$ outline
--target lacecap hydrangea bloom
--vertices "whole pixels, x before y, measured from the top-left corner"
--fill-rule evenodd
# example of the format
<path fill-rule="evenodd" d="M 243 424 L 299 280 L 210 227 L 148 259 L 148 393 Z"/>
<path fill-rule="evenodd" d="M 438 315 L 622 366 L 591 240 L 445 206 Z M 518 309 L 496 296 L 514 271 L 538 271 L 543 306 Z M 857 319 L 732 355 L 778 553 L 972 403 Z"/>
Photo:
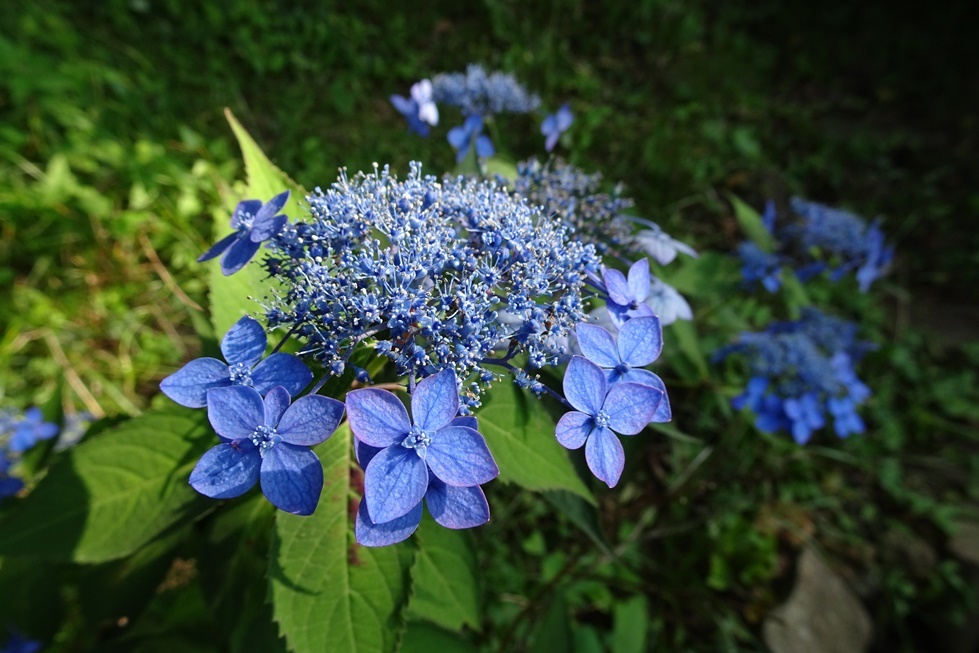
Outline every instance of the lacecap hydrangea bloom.
<path fill-rule="evenodd" d="M 813 433 L 826 425 L 829 416 L 838 437 L 864 432 L 865 428 L 856 408 L 870 397 L 871 391 L 857 376 L 853 367 L 872 345 L 856 338 L 857 325 L 808 308 L 799 321 L 773 323 L 762 333 L 743 333 L 737 343 L 722 349 L 715 355 L 718 360 L 736 354 L 745 358 L 750 377 L 746 390 L 731 401 L 736 409 L 748 408 L 756 414 L 756 427 L 771 432 L 782 430 L 790 432 L 799 444 L 807 442 Z"/>
<path fill-rule="evenodd" d="M 512 74 L 495 71 L 488 74 L 483 67 L 477 64 L 468 65 L 465 73 L 441 73 L 434 76 L 432 80 L 434 102 L 441 104 L 458 107 L 464 116 L 478 115 L 483 117 L 503 113 L 530 113 L 540 106 L 540 98 L 526 90 Z"/>
<path fill-rule="evenodd" d="M 266 310 L 270 326 L 286 325 L 307 343 L 303 351 L 337 374 L 344 370 L 355 347 L 362 343 L 395 363 L 397 374 L 414 381 L 451 367 L 464 382 L 477 377 L 461 390 L 466 407 L 476 407 L 481 388 L 512 366 L 511 360 L 523 353 L 531 370 L 558 362 L 553 346 L 584 318 L 583 294 L 587 276 L 597 270 L 600 262 L 592 247 L 573 240 L 567 227 L 489 181 L 422 176 L 420 163 L 412 163 L 407 178 L 399 180 L 386 168 L 349 179 L 344 174 L 331 188 L 309 195 L 310 219 L 290 225 L 271 241 L 269 269 L 282 291 Z M 366 373 L 356 370 L 365 382 Z"/>

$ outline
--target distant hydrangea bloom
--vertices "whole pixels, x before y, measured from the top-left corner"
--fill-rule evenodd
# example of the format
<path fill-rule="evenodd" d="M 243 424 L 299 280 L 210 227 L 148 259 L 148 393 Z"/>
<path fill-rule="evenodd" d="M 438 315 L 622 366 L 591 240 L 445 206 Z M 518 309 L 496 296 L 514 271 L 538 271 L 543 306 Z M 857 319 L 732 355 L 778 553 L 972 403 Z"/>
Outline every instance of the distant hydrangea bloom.
<path fill-rule="evenodd" d="M 262 360 L 267 346 L 267 336 L 260 323 L 249 316 L 244 316 L 227 332 L 221 343 L 221 350 L 227 362 L 208 357 L 195 359 L 173 374 L 165 378 L 160 385 L 161 391 L 178 404 L 192 408 L 205 407 L 208 389 L 237 385 L 252 387 L 263 395 L 277 385 L 282 385 L 292 395 L 297 395 L 312 381 L 312 374 L 303 362 L 291 354 L 275 353 Z"/>
<path fill-rule="evenodd" d="M 564 104 L 556 113 L 548 115 L 541 124 L 541 133 L 545 138 L 545 150 L 550 153 L 557 144 L 561 134 L 568 130 L 573 122 L 574 118 L 569 104 Z"/>
<path fill-rule="evenodd" d="M 364 496 L 357 522 L 356 535 L 359 542 L 369 546 L 386 545 L 407 538 L 418 525 L 421 515 L 421 504 L 423 497 L 437 521 L 450 528 L 465 528 L 485 522 L 489 513 L 479 486 L 497 477 L 499 470 L 481 434 L 473 428 L 476 421 L 470 418 L 457 419 L 460 404 L 457 378 L 453 370 L 447 369 L 418 382 L 411 396 L 411 418 L 399 399 L 387 390 L 369 388 L 354 390 L 347 394 L 347 412 L 351 429 L 356 438 L 370 449 L 363 450 L 362 462 L 365 466 Z"/>
<path fill-rule="evenodd" d="M 345 174 L 330 188 L 307 197 L 312 214 L 308 221 L 290 225 L 272 241 L 270 269 L 281 285 L 281 294 L 266 311 L 271 326 L 287 324 L 308 343 L 304 350 L 337 374 L 344 369 L 354 348 L 362 342 L 395 363 L 398 375 L 419 379 L 451 367 L 460 379 L 480 378 L 461 390 L 467 407 L 478 405 L 479 393 L 495 375 L 485 361 L 496 357 L 500 343 L 509 343 L 510 357 L 523 352 L 532 368 L 557 362 L 551 344 L 566 335 L 585 317 L 582 296 L 588 274 L 599 268 L 594 249 L 570 239 L 568 229 L 490 182 L 458 178 L 422 177 L 420 164 L 412 162 L 409 176 L 401 182 L 386 168 L 349 180 Z"/>
<path fill-rule="evenodd" d="M 633 206 L 633 201 L 623 196 L 617 191 L 610 194 L 600 192 L 602 178 L 600 174 L 589 174 L 558 159 L 542 163 L 534 158 L 517 164 L 518 175 L 513 184 L 513 190 L 518 195 L 541 207 L 546 215 L 555 215 L 575 230 L 573 238 L 592 245 L 602 254 L 620 253 L 629 255 L 639 253 L 632 238 L 632 223 L 621 212 Z"/>
<path fill-rule="evenodd" d="M 7 446 L 11 452 L 20 453 L 28 450 L 43 440 L 48 440 L 57 436 L 60 430 L 57 424 L 44 421 L 43 412 L 35 406 L 26 410 L 22 417 L 12 419 L 9 425 L 10 431 L 10 437 Z"/>
<path fill-rule="evenodd" d="M 440 73 L 432 79 L 434 100 L 439 104 L 458 107 L 465 116 L 479 115 L 484 116 L 506 113 L 530 113 L 540 106 L 540 98 L 528 92 L 516 79 L 512 74 L 497 72 L 487 74 L 481 65 L 473 64 L 468 66 L 465 73 Z"/>
<path fill-rule="evenodd" d="M 782 260 L 777 254 L 766 252 L 753 242 L 747 241 L 740 244 L 738 252 L 742 265 L 741 271 L 744 282 L 750 286 L 759 283 L 770 293 L 776 293 L 781 285 L 781 270 Z"/>
<path fill-rule="evenodd" d="M 344 403 L 321 395 L 308 395 L 292 403 L 289 393 L 281 386 L 273 387 L 264 399 L 255 389 L 243 385 L 209 389 L 207 398 L 208 417 L 215 431 L 223 442 L 204 454 L 191 474 L 189 482 L 200 493 L 211 498 L 226 499 L 240 496 L 260 481 L 263 493 L 272 504 L 283 511 L 300 515 L 312 515 L 318 502 L 324 480 L 322 467 L 317 457 L 309 448 L 328 439 L 336 429 L 344 413 Z"/>
<path fill-rule="evenodd" d="M 482 133 L 483 121 L 481 117 L 477 115 L 467 117 L 463 125 L 450 129 L 447 135 L 447 140 L 457 152 L 457 163 L 461 163 L 474 145 L 477 158 L 485 158 L 493 156 L 495 150 L 489 138 Z"/>
<path fill-rule="evenodd" d="M 0 444 L 0 499 L 16 495 L 24 486 L 23 481 L 16 477 L 10 475 L 10 470 L 14 461 L 10 457 L 8 452 L 2 444 Z"/>
<path fill-rule="evenodd" d="M 649 228 L 640 230 L 632 237 L 633 241 L 638 249 L 661 265 L 667 265 L 676 259 L 679 252 L 694 258 L 698 256 L 697 252 L 687 244 L 673 238 L 663 231 L 656 223 L 636 218 L 631 219 L 644 224 Z"/>
<path fill-rule="evenodd" d="M 624 324 L 616 337 L 605 328 L 590 324 L 579 324 L 576 330 L 578 346 L 583 356 L 603 369 L 610 386 L 624 382 L 638 383 L 655 387 L 663 393 L 663 398 L 652 421 L 659 422 L 671 421 L 672 415 L 665 385 L 660 377 L 652 372 L 642 368 L 652 363 L 659 357 L 663 347 L 662 331 L 659 319 L 653 316 L 632 318 Z"/>
<path fill-rule="evenodd" d="M 811 309 L 806 309 L 801 319 L 793 322 L 776 322 L 763 332 L 742 334 L 738 343 L 723 349 L 715 356 L 720 359 L 733 354 L 743 354 L 747 361 L 751 377 L 745 392 L 731 400 L 735 409 L 748 408 L 757 414 L 756 427 L 765 431 L 788 430 L 800 444 L 806 443 L 814 432 L 826 425 L 827 411 L 833 419 L 834 429 L 840 437 L 863 432 L 864 426 L 855 409 L 871 395 L 870 389 L 857 378 L 853 365 L 871 346 L 856 339 L 856 325 Z"/>
<path fill-rule="evenodd" d="M 15 631 L 11 630 L 9 637 L 4 645 L 0 650 L 0 653 L 38 653 L 42 650 L 43 642 L 28 639 Z"/>
<path fill-rule="evenodd" d="M 198 262 L 208 261 L 223 254 L 220 264 L 222 273 L 227 276 L 239 271 L 250 261 L 262 243 L 280 232 L 287 221 L 287 216 L 278 214 L 285 205 L 290 194 L 288 190 L 271 199 L 263 205 L 260 200 L 245 200 L 238 204 L 231 217 L 231 226 L 235 231 L 218 242 L 198 258 Z"/>
<path fill-rule="evenodd" d="M 560 444 L 569 449 L 585 448 L 586 461 L 592 473 L 610 487 L 616 486 L 624 467 L 625 456 L 622 445 L 615 434 L 636 435 L 654 418 L 664 393 L 654 387 L 630 382 L 618 383 L 609 387 L 605 372 L 597 365 L 580 356 L 573 356 L 568 365 L 563 384 L 565 397 L 575 410 L 565 414 L 557 423 L 556 436 Z"/>
<path fill-rule="evenodd" d="M 429 125 L 434 126 L 438 124 L 439 116 L 438 109 L 433 99 L 433 88 L 430 80 L 424 79 L 411 86 L 409 99 L 399 95 L 391 95 L 390 100 L 395 108 L 405 117 L 411 130 L 422 136 L 429 136 Z"/>

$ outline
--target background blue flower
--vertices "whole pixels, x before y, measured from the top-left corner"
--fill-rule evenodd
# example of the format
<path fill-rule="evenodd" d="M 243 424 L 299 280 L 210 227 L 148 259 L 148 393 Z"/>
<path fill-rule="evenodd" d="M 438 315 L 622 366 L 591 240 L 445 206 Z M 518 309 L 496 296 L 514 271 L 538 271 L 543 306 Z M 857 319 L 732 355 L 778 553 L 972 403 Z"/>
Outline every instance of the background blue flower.
<path fill-rule="evenodd" d="M 222 272 L 226 276 L 235 273 L 246 265 L 258 250 L 261 242 L 265 241 L 280 232 L 287 221 L 287 216 L 278 214 L 288 201 L 290 191 L 286 190 L 263 204 L 258 200 L 246 200 L 239 203 L 231 216 L 231 226 L 235 231 L 219 241 L 198 258 L 198 262 L 204 262 L 223 254 L 220 264 Z"/>

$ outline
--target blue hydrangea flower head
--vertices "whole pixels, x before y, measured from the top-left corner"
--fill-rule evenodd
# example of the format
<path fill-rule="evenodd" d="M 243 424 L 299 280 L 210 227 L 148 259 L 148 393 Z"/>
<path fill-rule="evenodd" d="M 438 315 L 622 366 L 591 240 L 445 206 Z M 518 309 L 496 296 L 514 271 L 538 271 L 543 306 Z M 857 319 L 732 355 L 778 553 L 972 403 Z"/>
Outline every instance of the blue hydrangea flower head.
<path fill-rule="evenodd" d="M 545 138 L 545 151 L 550 152 L 553 150 L 557 143 L 561 134 L 569 129 L 574 119 L 569 104 L 563 104 L 556 113 L 548 115 L 541 124 L 541 133 Z"/>
<path fill-rule="evenodd" d="M 610 487 L 615 487 L 621 475 L 625 460 L 623 446 L 615 434 L 636 435 L 654 418 L 664 393 L 654 387 L 636 383 L 617 383 L 609 388 L 605 373 L 599 366 L 580 356 L 573 356 L 568 365 L 563 384 L 565 397 L 575 410 L 567 413 L 559 420 L 556 430 L 557 440 L 568 449 L 577 449 L 585 446 L 586 461 L 592 473 Z"/>
<path fill-rule="evenodd" d="M 283 386 L 273 387 L 264 399 L 254 388 L 238 385 L 208 389 L 208 418 L 222 442 L 204 454 L 191 474 L 189 481 L 192 487 L 203 495 L 217 499 L 227 499 L 242 495 L 259 482 L 266 498 L 280 510 L 299 515 L 312 515 L 318 502 L 324 480 L 322 467 L 317 457 L 309 448 L 328 439 L 336 429 L 344 413 L 344 403 L 321 395 L 309 395 L 292 402 L 289 394 Z"/>
<path fill-rule="evenodd" d="M 744 280 L 749 286 L 759 283 L 770 293 L 776 293 L 781 285 L 781 272 L 782 260 L 777 254 L 764 251 L 753 242 L 745 241 L 740 244 L 738 252 L 742 265 L 741 272 Z"/>
<path fill-rule="evenodd" d="M 7 445 L 10 451 L 19 453 L 26 451 L 42 440 L 48 440 L 56 436 L 59 432 L 59 427 L 53 423 L 45 422 L 43 414 L 39 408 L 31 406 L 20 419 L 14 421 L 10 439 Z"/>
<path fill-rule="evenodd" d="M 287 216 L 278 214 L 288 201 L 290 192 L 287 190 L 263 204 L 260 200 L 244 200 L 238 204 L 231 217 L 231 226 L 235 231 L 219 241 L 197 259 L 200 263 L 223 255 L 220 263 L 222 272 L 226 277 L 243 268 L 252 258 L 258 250 L 261 243 L 278 234 L 286 224 Z"/>
<path fill-rule="evenodd" d="M 463 125 L 450 129 L 447 135 L 447 140 L 457 152 L 457 163 L 461 163 L 465 158 L 471 147 L 475 146 L 477 158 L 485 158 L 493 156 L 495 150 L 489 138 L 482 133 L 483 121 L 479 115 L 471 115 L 465 120 Z"/>
<path fill-rule="evenodd" d="M 669 422 L 672 416 L 665 385 L 659 376 L 648 370 L 642 369 L 656 360 L 662 351 L 662 330 L 659 319 L 654 316 L 645 316 L 631 319 L 624 323 L 616 337 L 603 327 L 589 324 L 579 324 L 576 329 L 577 342 L 583 356 L 603 369 L 610 387 L 618 383 L 637 383 L 651 386 L 662 392 L 662 399 L 652 420 L 656 422 Z"/>
<path fill-rule="evenodd" d="M 363 508 L 367 526 L 380 526 L 403 517 L 417 526 L 422 499 L 429 495 L 433 475 L 444 487 L 471 488 L 496 478 L 499 470 L 481 434 L 465 422 L 455 421 L 460 407 L 457 378 L 453 370 L 447 369 L 418 382 L 411 396 L 411 418 L 399 399 L 389 391 L 373 388 L 360 389 L 349 392 L 346 399 L 348 419 L 352 432 L 361 443 L 380 450 L 371 456 L 365 470 Z M 475 492 L 462 493 L 474 501 Z"/>
<path fill-rule="evenodd" d="M 411 130 L 422 136 L 429 136 L 429 125 L 434 126 L 438 124 L 439 116 L 437 106 L 433 99 L 433 88 L 430 80 L 424 79 L 411 86 L 409 99 L 399 95 L 391 95 L 390 100 L 394 106 L 406 119 Z"/>
<path fill-rule="evenodd" d="M 529 113 L 537 109 L 540 104 L 539 97 L 528 92 L 516 79 L 513 75 L 497 71 L 489 74 L 479 65 L 474 64 L 467 67 L 466 73 L 440 73 L 432 79 L 434 101 L 440 104 L 458 107 L 464 116 L 485 116 L 503 113 Z"/>
<path fill-rule="evenodd" d="M 275 353 L 262 360 L 267 344 L 266 334 L 259 322 L 249 316 L 244 316 L 227 332 L 221 343 L 221 350 L 227 362 L 207 357 L 195 359 L 173 374 L 165 378 L 160 385 L 161 391 L 178 404 L 192 408 L 199 408 L 207 405 L 208 389 L 238 385 L 254 388 L 263 395 L 276 386 L 282 385 L 291 396 L 299 395 L 312 379 L 312 374 L 303 362 L 291 354 Z"/>

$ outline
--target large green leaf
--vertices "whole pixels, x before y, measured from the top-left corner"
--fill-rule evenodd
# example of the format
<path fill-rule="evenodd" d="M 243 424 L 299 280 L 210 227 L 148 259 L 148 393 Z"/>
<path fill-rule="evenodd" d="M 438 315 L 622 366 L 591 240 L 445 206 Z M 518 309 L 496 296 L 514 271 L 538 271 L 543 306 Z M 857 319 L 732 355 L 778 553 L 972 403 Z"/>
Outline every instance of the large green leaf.
<path fill-rule="evenodd" d="M 433 519 L 426 517 L 418 532 L 419 551 L 411 572 L 413 587 L 412 596 L 409 603 L 409 616 L 428 620 L 450 630 L 459 631 L 466 624 L 478 630 L 480 624 L 475 557 L 468 532 L 447 529 L 437 524 Z"/>
<path fill-rule="evenodd" d="M 209 291 L 211 319 L 217 336 L 221 337 L 241 316 L 254 312 L 259 306 L 251 297 L 260 298 L 265 295 L 270 283 L 264 270 L 255 262 L 261 255 L 261 251 L 252 262 L 236 273 L 226 278 L 221 272 L 218 258 L 209 263 Z M 268 200 L 287 189 L 292 192 L 283 212 L 293 220 L 304 213 L 301 203 L 306 194 L 305 190 L 272 163 L 230 111 L 226 109 L 225 114 L 242 151 L 247 177 L 244 196 L 234 200 L 253 199 Z M 215 242 L 231 232 L 229 216 L 222 213 L 216 218 L 214 232 Z"/>
<path fill-rule="evenodd" d="M 426 622 L 410 622 L 407 627 L 401 648 L 399 653 L 475 653 L 477 648 L 457 634 L 446 631 Z"/>
<path fill-rule="evenodd" d="M 505 482 L 515 483 L 531 490 L 569 490 L 594 504 L 594 498 L 574 469 L 567 452 L 555 439 L 555 423 L 538 400 L 509 382 L 500 382 L 492 388 L 478 412 L 479 426 L 500 469 L 500 479 Z"/>
<path fill-rule="evenodd" d="M 31 555 L 89 563 L 107 561 L 128 555 L 175 524 L 196 517 L 214 504 L 196 494 L 187 483 L 189 473 L 203 452 L 217 441 L 208 425 L 204 411 L 174 407 L 145 413 L 99 435 L 66 452 L 32 493 L 12 509 L 0 525 L 0 555 Z"/>
<path fill-rule="evenodd" d="M 401 626 L 401 612 L 407 600 L 413 552 L 409 544 L 374 549 L 359 546 L 354 542 L 352 516 L 357 503 L 351 499 L 352 435 L 345 423 L 317 452 L 323 462 L 325 485 L 318 507 L 312 516 L 304 517 L 281 513 L 277 515 L 269 566 L 269 577 L 274 616 L 290 650 L 300 653 L 343 651 L 347 653 L 386 653 L 395 649 Z"/>

